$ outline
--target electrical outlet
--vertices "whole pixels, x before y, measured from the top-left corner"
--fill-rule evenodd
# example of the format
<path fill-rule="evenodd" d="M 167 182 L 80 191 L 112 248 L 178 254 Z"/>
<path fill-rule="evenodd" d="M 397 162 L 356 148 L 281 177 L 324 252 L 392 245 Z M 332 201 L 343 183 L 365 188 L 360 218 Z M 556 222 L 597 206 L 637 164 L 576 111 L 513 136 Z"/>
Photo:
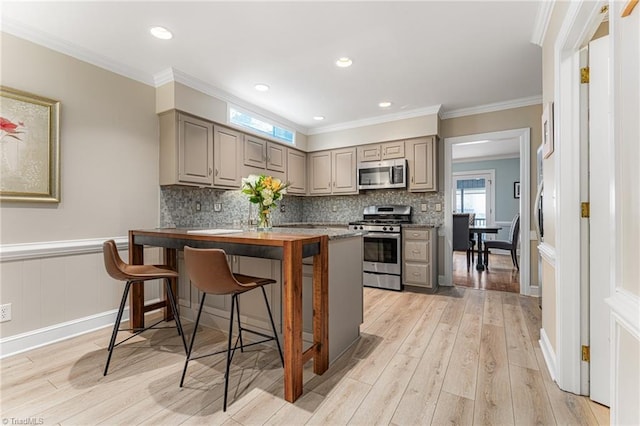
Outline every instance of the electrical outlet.
<path fill-rule="evenodd" d="M 427 210 L 427 205 L 426 203 L 422 203 L 421 206 L 421 212 L 426 212 Z"/>
<path fill-rule="evenodd" d="M 335 212 L 337 212 L 337 205 L 333 205 L 332 207 L 332 211 Z"/>
<path fill-rule="evenodd" d="M 222 208 L 222 204 L 220 203 L 214 203 L 214 211 L 216 212 L 220 212 Z"/>
<path fill-rule="evenodd" d="M 201 210 L 201 203 L 198 201 L 196 201 L 195 204 L 195 210 L 196 212 L 200 212 Z"/>
<path fill-rule="evenodd" d="M 442 205 L 440 203 L 436 203 L 438 204 L 435 204 L 435 210 L 438 212 L 442 211 Z"/>
<path fill-rule="evenodd" d="M 11 303 L 8 304 L 6 304 L 0 305 L 0 322 L 4 322 L 12 320 Z"/>
<path fill-rule="evenodd" d="M 282 204 L 280 206 L 280 212 L 285 213 L 286 211 L 285 206 L 286 205 Z"/>

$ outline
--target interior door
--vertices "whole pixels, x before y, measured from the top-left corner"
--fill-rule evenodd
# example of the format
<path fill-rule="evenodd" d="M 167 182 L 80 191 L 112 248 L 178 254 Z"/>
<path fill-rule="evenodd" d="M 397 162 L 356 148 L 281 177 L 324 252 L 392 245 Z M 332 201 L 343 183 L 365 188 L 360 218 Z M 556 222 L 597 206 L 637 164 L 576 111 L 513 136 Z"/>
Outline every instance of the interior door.
<path fill-rule="evenodd" d="M 589 367 L 590 385 L 590 399 L 606 406 L 610 406 L 610 313 L 605 301 L 610 292 L 611 268 L 611 216 L 610 212 L 611 198 L 609 183 L 611 174 L 611 145 L 609 141 L 609 74 L 608 70 L 609 50 L 608 36 L 592 41 L 589 45 L 589 67 L 590 71 L 589 92 L 589 196 L 590 208 L 589 231 L 589 317 L 590 363 Z"/>
<path fill-rule="evenodd" d="M 457 172 L 453 174 L 453 189 L 452 187 L 454 213 L 475 213 L 475 225 L 482 225 L 491 224 L 495 223 L 494 214 L 494 174 L 488 171 L 474 171 L 470 172 Z"/>

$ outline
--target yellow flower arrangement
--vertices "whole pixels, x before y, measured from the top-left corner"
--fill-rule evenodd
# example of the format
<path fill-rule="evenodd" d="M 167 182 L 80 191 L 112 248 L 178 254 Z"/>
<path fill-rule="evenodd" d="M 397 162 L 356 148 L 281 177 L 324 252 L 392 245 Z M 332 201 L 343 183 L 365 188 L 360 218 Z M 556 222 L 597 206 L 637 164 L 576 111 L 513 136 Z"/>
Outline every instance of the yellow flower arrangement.
<path fill-rule="evenodd" d="M 259 222 L 258 227 L 267 229 L 270 228 L 270 210 L 276 206 L 275 202 L 281 199 L 286 192 L 286 188 L 290 187 L 290 183 L 284 183 L 279 179 L 271 176 L 259 175 L 250 175 L 246 178 L 242 178 L 242 193 L 249 195 L 249 201 L 258 205 L 258 209 Z"/>

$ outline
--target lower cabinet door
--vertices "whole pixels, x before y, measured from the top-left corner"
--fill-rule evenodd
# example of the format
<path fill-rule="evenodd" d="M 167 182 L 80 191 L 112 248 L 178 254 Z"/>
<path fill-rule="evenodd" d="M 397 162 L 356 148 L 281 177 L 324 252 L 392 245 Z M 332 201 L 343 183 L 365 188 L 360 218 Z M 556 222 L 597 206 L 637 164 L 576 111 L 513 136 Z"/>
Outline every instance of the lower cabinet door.
<path fill-rule="evenodd" d="M 409 263 L 405 263 L 405 284 L 427 287 L 431 288 L 432 284 L 430 279 L 431 275 L 431 264 Z"/>

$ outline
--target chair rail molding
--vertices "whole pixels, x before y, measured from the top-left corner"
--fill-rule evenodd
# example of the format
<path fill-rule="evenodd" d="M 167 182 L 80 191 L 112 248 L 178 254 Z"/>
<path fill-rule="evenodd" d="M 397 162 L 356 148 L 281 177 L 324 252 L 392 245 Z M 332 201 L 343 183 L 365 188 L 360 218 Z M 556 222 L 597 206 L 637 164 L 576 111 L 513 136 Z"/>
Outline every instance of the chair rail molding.
<path fill-rule="evenodd" d="M 128 237 L 122 236 L 120 237 L 109 237 L 89 239 L 69 240 L 44 242 L 26 243 L 0 245 L 0 262 L 32 259 L 94 253 L 102 252 L 102 246 L 105 240 L 114 239 L 119 249 L 128 250 Z"/>

